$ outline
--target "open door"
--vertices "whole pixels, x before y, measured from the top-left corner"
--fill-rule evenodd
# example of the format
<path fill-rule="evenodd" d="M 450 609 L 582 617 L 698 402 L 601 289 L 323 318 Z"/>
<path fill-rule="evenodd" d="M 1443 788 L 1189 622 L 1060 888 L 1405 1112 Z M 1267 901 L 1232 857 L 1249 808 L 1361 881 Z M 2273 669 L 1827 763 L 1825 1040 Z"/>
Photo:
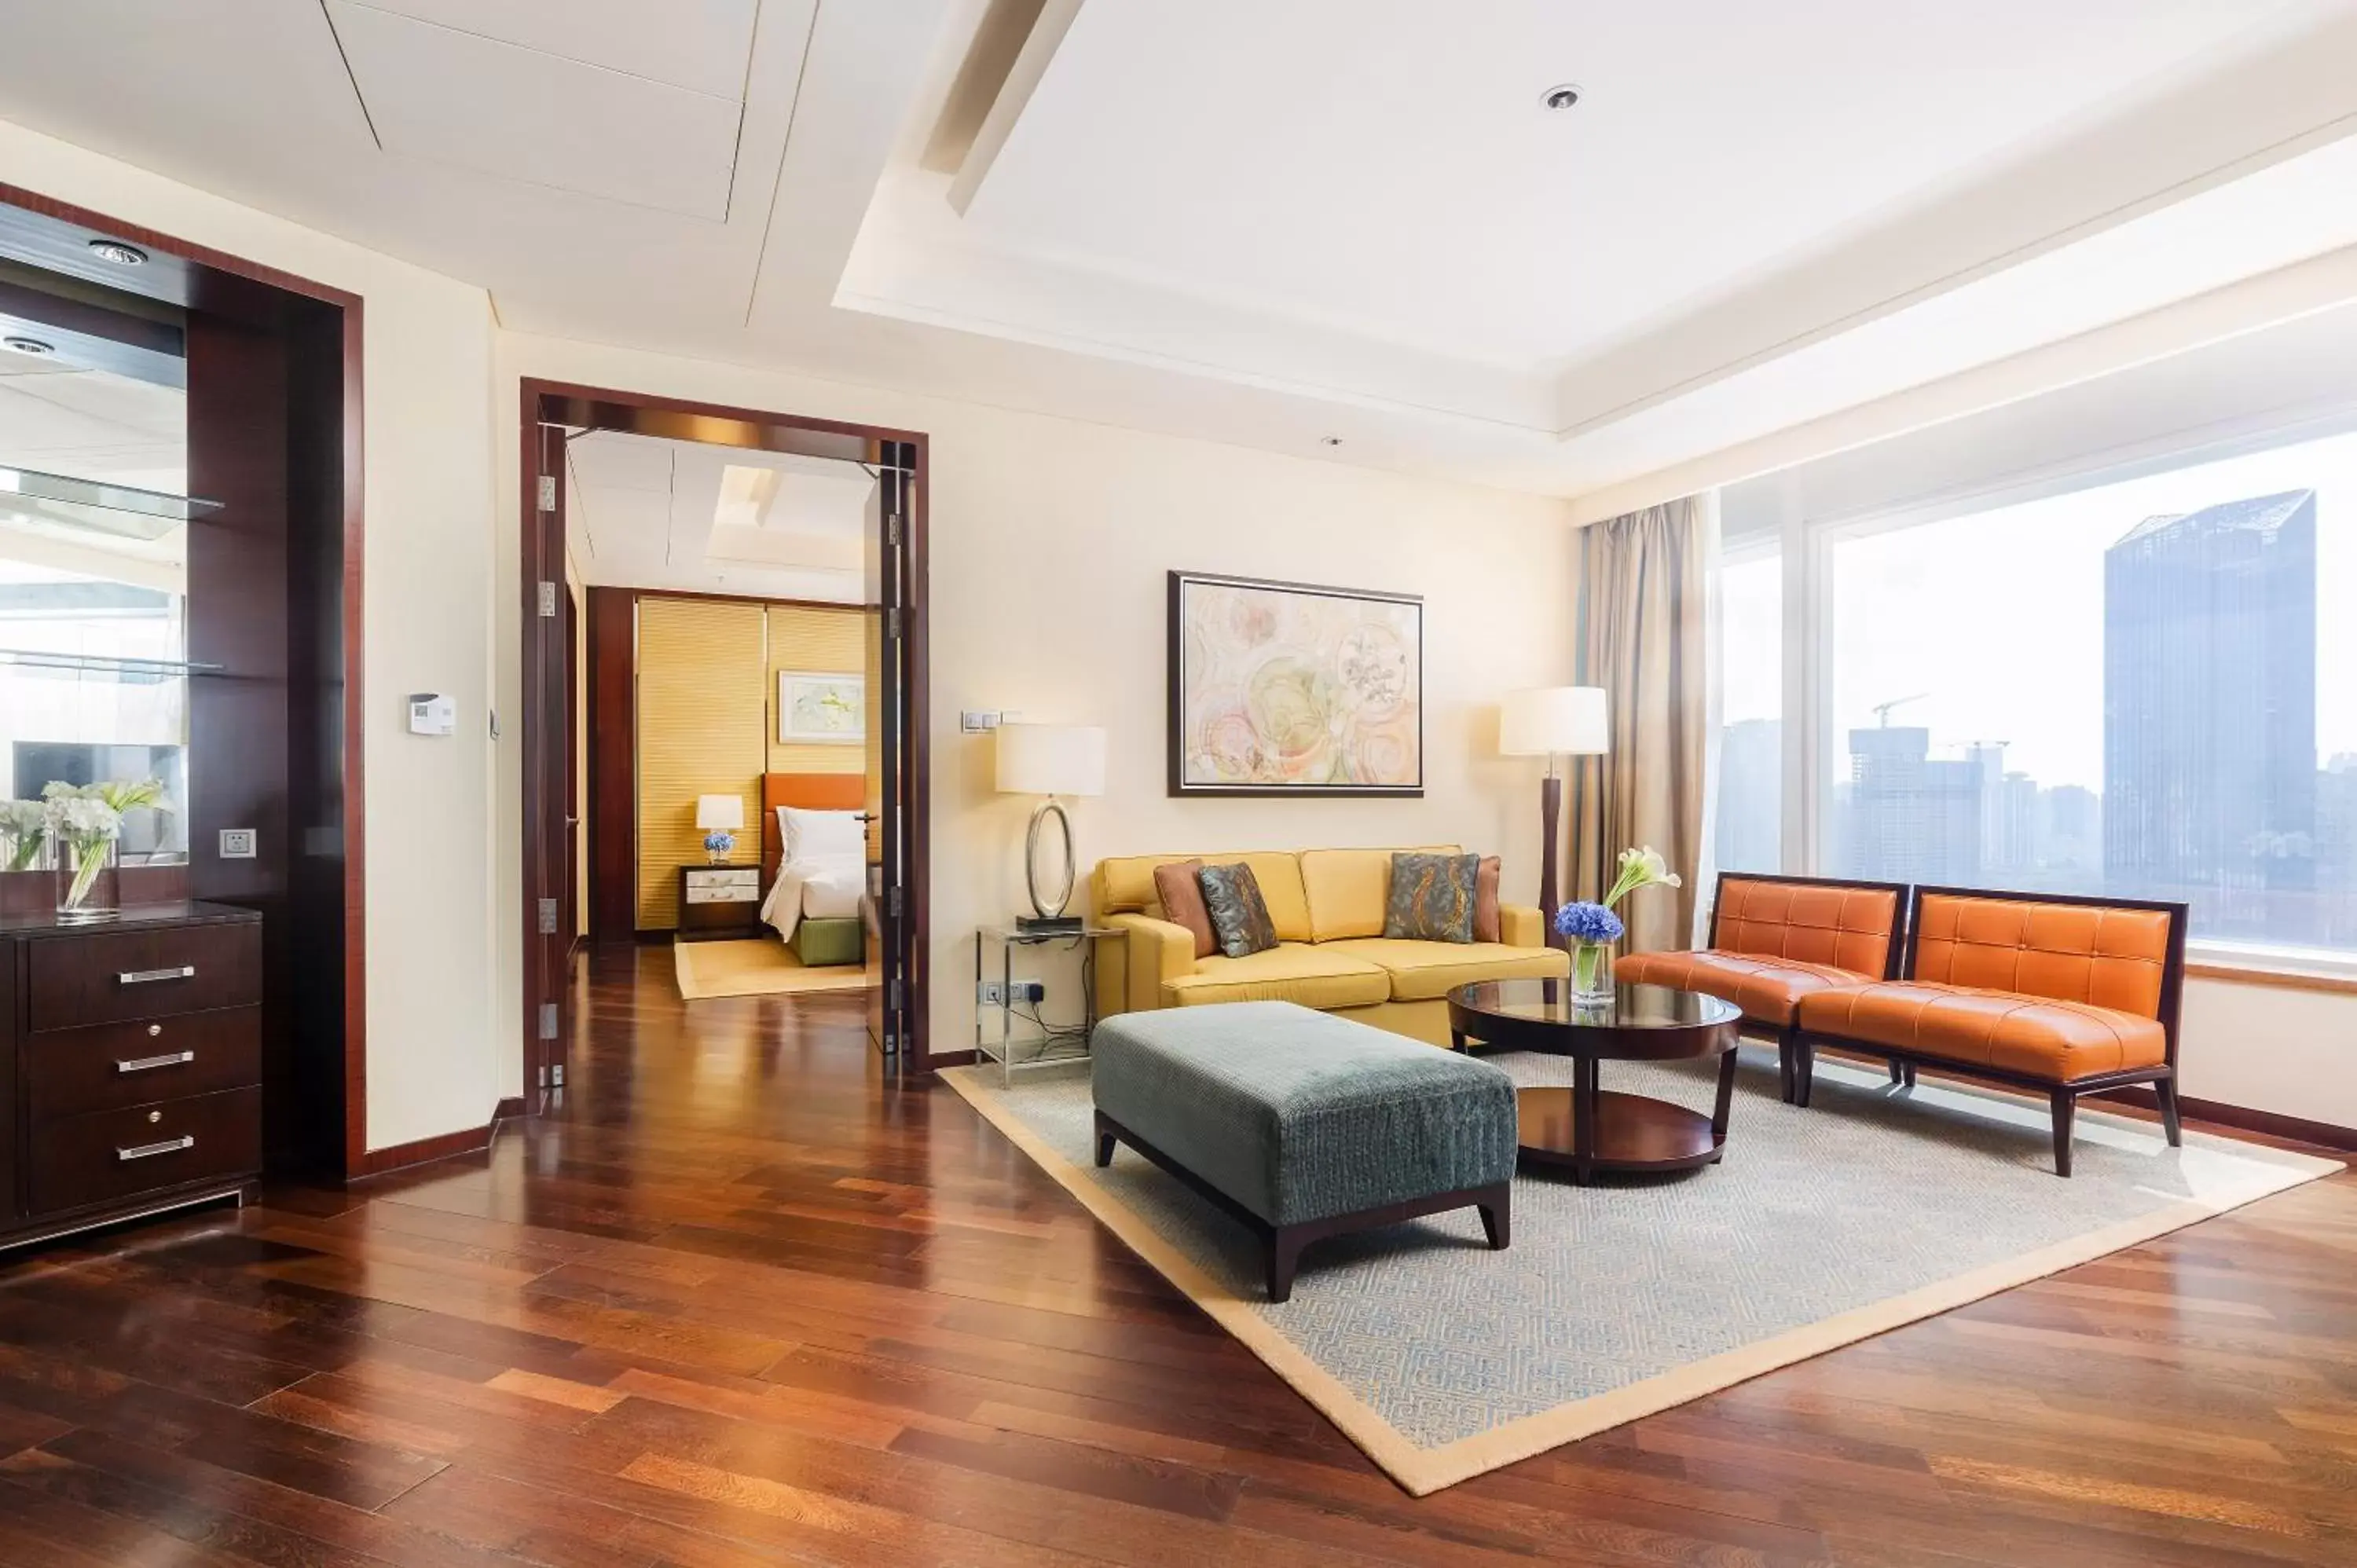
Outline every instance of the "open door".
<path fill-rule="evenodd" d="M 568 717 L 573 703 L 571 603 L 565 585 L 565 464 L 566 430 L 542 423 L 534 427 L 535 444 L 525 516 L 525 704 L 520 736 L 524 779 L 525 905 L 523 984 L 526 1016 L 524 1099 L 531 1111 L 544 1110 L 549 1094 L 563 1087 L 568 1023 L 565 1003 L 571 944 L 574 825 L 573 745 Z"/>
<path fill-rule="evenodd" d="M 908 720 L 911 526 L 914 452 L 908 443 L 880 442 L 882 460 L 866 535 L 866 596 L 870 608 L 867 633 L 867 810 L 870 848 L 868 918 L 880 973 L 879 983 L 870 993 L 869 1031 L 876 1046 L 899 1068 L 906 1067 L 912 1043 L 908 1015 L 913 984 L 912 904 L 909 861 L 909 825 L 915 802 Z"/>

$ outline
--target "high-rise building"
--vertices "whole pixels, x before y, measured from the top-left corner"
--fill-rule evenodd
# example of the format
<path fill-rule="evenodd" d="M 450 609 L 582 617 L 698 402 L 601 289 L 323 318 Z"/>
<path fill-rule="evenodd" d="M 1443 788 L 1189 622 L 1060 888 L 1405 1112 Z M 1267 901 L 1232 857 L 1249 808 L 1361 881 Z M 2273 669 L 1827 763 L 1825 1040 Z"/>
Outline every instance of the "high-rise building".
<path fill-rule="evenodd" d="M 2105 553 L 2104 865 L 2113 890 L 2200 899 L 2206 929 L 2302 939 L 2315 876 L 2316 746 L 2316 499 L 2313 490 L 2296 490 L 2146 519 Z"/>
<path fill-rule="evenodd" d="M 1986 759 L 1931 760 L 1929 729 L 1918 726 L 1881 726 L 1850 730 L 1851 776 L 1843 843 L 1845 873 L 1857 877 L 1945 885 L 1971 883 L 1981 873 Z"/>

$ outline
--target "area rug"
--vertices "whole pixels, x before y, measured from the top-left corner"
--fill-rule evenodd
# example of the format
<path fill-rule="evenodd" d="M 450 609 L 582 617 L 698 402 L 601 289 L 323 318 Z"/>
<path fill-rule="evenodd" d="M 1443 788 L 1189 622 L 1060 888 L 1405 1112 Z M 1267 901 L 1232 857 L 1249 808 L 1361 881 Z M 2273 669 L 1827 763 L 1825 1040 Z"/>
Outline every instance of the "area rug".
<path fill-rule="evenodd" d="M 682 997 L 692 1000 L 780 993 L 866 990 L 878 983 L 876 973 L 853 965 L 806 967 L 780 940 L 674 941 L 675 974 Z"/>
<path fill-rule="evenodd" d="M 1545 1173 L 1516 1180 L 1512 1247 L 1490 1253 L 1471 1210 L 1325 1241 L 1308 1250 L 1288 1304 L 1264 1300 L 1259 1246 L 1243 1228 L 1125 1147 L 1104 1172 L 1093 1166 L 1087 1070 L 1039 1074 L 1005 1090 L 985 1069 L 950 1069 L 943 1079 L 1126 1243 L 1283 1376 L 1408 1491 L 1419 1495 L 1842 1346 L 2131 1246 L 2340 1169 L 2333 1162 L 2193 1133 L 2170 1151 L 2154 1123 L 2081 1109 L 2072 1179 L 2053 1176 L 2046 1106 L 1930 1079 L 1900 1091 L 1882 1074 L 1821 1060 L 1811 1111 L 1781 1103 L 1773 1058 L 1746 1048 L 1725 1159 L 1684 1176 L 1610 1180 L 1583 1189 Z M 1605 1084 L 1708 1110 L 1714 1080 L 1687 1065 L 1614 1064 L 1604 1067 Z M 1491 1055 L 1522 1084 L 1569 1084 L 1572 1063 L 1557 1057 Z"/>

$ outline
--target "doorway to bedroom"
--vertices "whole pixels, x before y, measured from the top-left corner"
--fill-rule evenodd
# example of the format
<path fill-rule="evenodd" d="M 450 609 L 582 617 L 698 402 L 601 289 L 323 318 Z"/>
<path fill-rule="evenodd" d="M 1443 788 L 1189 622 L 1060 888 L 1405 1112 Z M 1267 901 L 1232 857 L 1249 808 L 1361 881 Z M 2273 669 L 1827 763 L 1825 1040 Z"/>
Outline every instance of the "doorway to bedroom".
<path fill-rule="evenodd" d="M 780 1008 L 865 1006 L 870 1042 L 894 1073 L 924 1069 L 922 990 L 922 437 L 530 381 L 524 389 L 525 1084 L 541 1105 L 565 1089 L 574 961 L 588 943 L 663 946 L 683 1004 L 775 1018 Z"/>

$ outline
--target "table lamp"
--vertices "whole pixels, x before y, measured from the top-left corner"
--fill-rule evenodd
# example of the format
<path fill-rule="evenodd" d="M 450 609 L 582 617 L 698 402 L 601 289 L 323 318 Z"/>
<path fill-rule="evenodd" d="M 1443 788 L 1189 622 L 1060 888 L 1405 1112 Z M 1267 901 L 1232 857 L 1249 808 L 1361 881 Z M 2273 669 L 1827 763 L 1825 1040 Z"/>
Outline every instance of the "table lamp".
<path fill-rule="evenodd" d="M 697 797 L 695 826 L 705 832 L 704 844 L 711 865 L 727 865 L 734 844 L 734 833 L 744 826 L 743 798 L 734 794 L 707 794 Z"/>
<path fill-rule="evenodd" d="M 996 728 L 996 787 L 999 792 L 1045 796 L 1030 818 L 1025 846 L 1025 878 L 1035 914 L 1017 919 L 1017 929 L 1034 933 L 1076 932 L 1083 928 L 1081 918 L 1065 914 L 1074 886 L 1077 865 L 1071 822 L 1059 797 L 1101 796 L 1103 792 L 1106 745 L 1104 729 L 1096 727 L 1005 722 Z M 1042 887 L 1038 853 L 1045 824 L 1052 818 L 1061 835 L 1062 857 L 1060 886 L 1050 894 Z"/>
<path fill-rule="evenodd" d="M 1597 756 L 1609 751 L 1607 693 L 1603 687 L 1563 686 L 1513 691 L 1505 695 L 1501 707 L 1500 751 L 1506 756 L 1546 756 L 1547 770 L 1542 785 L 1542 863 L 1540 900 L 1552 943 L 1553 918 L 1558 906 L 1558 825 L 1561 813 L 1561 781 L 1556 760 L 1564 756 Z"/>

